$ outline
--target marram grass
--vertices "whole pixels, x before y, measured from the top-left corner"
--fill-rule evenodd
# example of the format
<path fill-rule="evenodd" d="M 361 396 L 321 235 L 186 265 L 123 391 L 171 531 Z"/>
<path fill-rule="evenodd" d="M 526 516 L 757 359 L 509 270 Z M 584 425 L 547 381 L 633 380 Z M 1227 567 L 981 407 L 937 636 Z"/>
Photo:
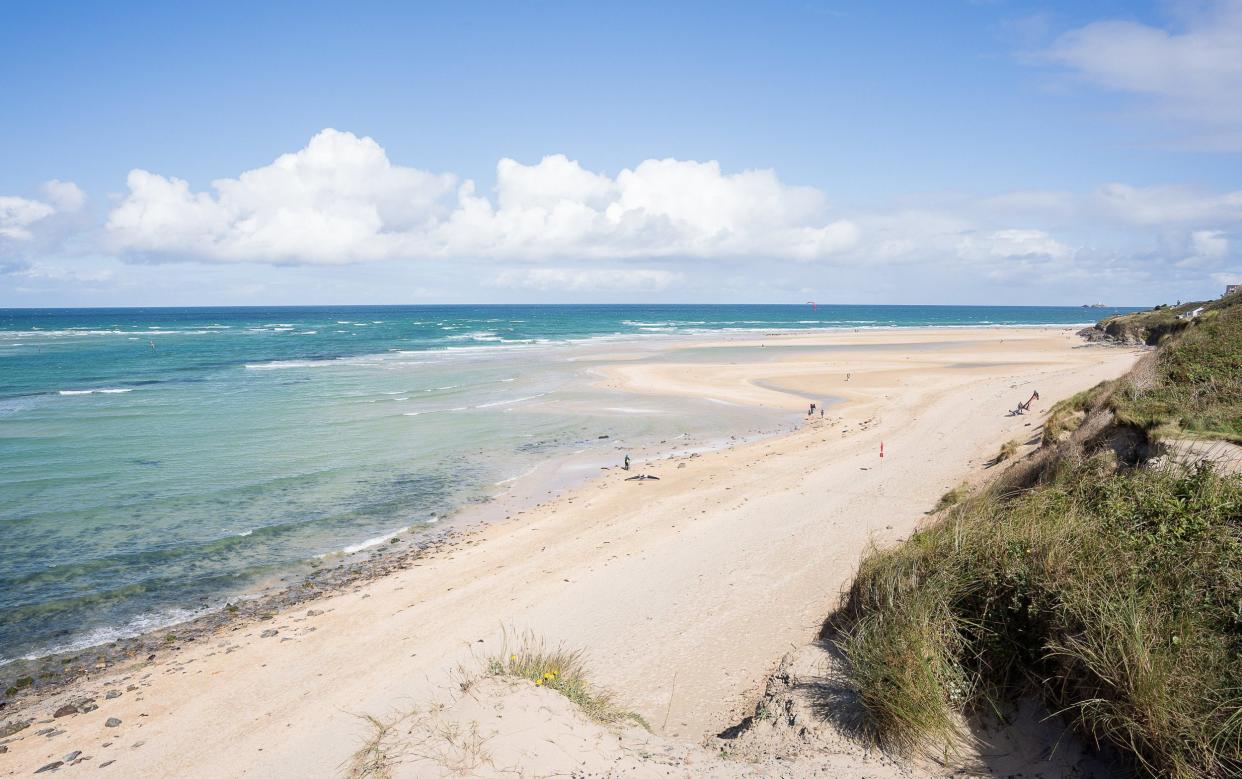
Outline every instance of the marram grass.
<path fill-rule="evenodd" d="M 595 687 L 588 681 L 582 652 L 559 646 L 552 648 L 529 633 L 515 638 L 507 636 L 500 652 L 486 659 L 484 668 L 487 675 L 523 679 L 561 694 L 577 705 L 590 719 L 606 724 L 634 723 L 649 729 L 645 720 L 638 714 L 623 709 L 616 703 L 612 693 Z"/>
<path fill-rule="evenodd" d="M 1033 691 L 1073 719 L 1083 733 L 1132 757 L 1137 766 L 1152 776 L 1189 777 L 1237 776 L 1242 766 L 1242 478 L 1217 475 L 1208 468 L 1117 471 L 1108 457 L 1061 465 L 1046 482 L 1009 499 L 984 491 L 952 508 L 945 519 L 892 550 L 874 550 L 863 563 L 838 622 L 839 637 L 873 737 L 890 748 L 932 754 L 955 750 L 968 738 L 961 716 L 1001 706 Z"/>

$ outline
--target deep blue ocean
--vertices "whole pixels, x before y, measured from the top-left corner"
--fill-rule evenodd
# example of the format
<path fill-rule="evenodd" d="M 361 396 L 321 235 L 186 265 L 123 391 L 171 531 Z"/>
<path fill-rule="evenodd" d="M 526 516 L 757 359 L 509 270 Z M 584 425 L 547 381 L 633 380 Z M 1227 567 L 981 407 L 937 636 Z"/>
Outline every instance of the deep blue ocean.
<path fill-rule="evenodd" d="M 313 559 L 439 519 L 472 502 L 484 501 L 544 457 L 647 442 L 678 435 L 706 441 L 761 427 L 767 419 L 695 406 L 629 408 L 630 400 L 589 387 L 593 350 L 613 342 L 652 342 L 676 336 L 832 328 L 1073 324 L 1092 321 L 1124 310 L 1055 307 L 687 305 L 566 306 L 429 306 L 0 310 L 0 660 L 98 642 L 188 617 L 261 580 Z"/>

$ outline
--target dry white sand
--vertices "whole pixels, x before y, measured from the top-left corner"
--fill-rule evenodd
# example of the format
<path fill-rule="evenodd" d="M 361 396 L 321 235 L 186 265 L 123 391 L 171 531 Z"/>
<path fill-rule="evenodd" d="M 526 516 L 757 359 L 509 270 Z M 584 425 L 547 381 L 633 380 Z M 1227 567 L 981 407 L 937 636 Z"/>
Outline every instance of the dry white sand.
<path fill-rule="evenodd" d="M 843 399 L 795 433 L 718 452 L 652 462 L 637 469 L 661 481 L 627 482 L 617 469 L 512 519 L 491 525 L 400 572 L 314 604 L 316 617 L 302 609 L 230 631 L 153 663 L 106 671 L 29 713 L 42 719 L 71 695 L 96 694 L 100 709 L 55 721 L 62 734 L 47 738 L 29 727 L 10 742 L 0 761 L 4 775 L 24 775 L 75 750 L 90 760 L 58 769 L 59 774 L 95 773 L 104 762 L 116 776 L 338 776 L 370 731 L 360 714 L 388 719 L 439 701 L 459 729 L 484 720 L 478 748 L 489 757 L 460 772 L 482 776 L 506 766 L 523 775 L 641 769 L 635 775 L 755 775 L 756 766 L 695 762 L 718 757 L 694 745 L 749 714 L 781 656 L 812 641 L 869 542 L 890 543 L 908 536 L 946 488 L 987 477 L 984 465 L 1004 441 L 1035 438 L 1042 414 L 1056 400 L 1125 372 L 1136 352 L 1084 345 L 1068 328 L 1026 329 L 870 331 L 755 338 L 749 351 L 731 342 L 717 360 L 700 352 L 682 362 L 674 350 L 657 360 L 619 360 L 604 371 L 602 382 L 637 393 L 703 396 L 734 404 L 761 403 L 804 417 L 808 397 Z M 557 708 L 546 690 L 499 688 L 476 719 L 464 709 L 454 669 L 473 666 L 499 643 L 502 627 L 585 650 L 593 678 L 653 724 L 657 735 L 643 748 Z M 896 776 L 905 771 L 882 761 L 837 775 Z M 1036 388 L 1042 397 L 1028 416 L 1006 416 Z M 431 765 L 408 755 L 398 773 L 429 775 Z M 104 701 L 103 690 L 138 688 Z M 637 763 L 618 764 L 617 748 Z M 542 744 L 539 759 L 522 750 Z M 849 345 L 837 352 L 814 346 Z"/>

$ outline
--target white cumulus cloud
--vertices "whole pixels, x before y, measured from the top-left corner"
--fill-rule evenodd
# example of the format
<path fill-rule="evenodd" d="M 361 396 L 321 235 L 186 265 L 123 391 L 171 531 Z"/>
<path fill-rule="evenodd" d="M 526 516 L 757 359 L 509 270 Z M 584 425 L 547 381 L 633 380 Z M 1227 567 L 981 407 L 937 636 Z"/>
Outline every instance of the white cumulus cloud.
<path fill-rule="evenodd" d="M 831 218 L 824 194 L 815 188 L 785 185 L 768 169 L 726 174 L 715 161 L 647 160 L 614 176 L 588 171 L 563 155 L 551 155 L 530 166 L 505 158 L 498 163 L 495 197 L 479 195 L 473 182 L 393 164 L 375 140 L 329 129 L 317 134 L 302 151 L 283 155 L 270 165 L 211 183 L 214 192 L 194 192 L 186 181 L 138 169 L 129 173 L 127 197 L 108 215 L 106 229 L 114 249 L 127 254 L 234 262 L 337 264 L 386 259 L 480 258 L 525 260 L 554 258 L 609 259 L 676 257 L 720 258 L 756 256 L 809 261 L 840 253 L 858 243 L 858 228 L 847 220 Z"/>
<path fill-rule="evenodd" d="M 1229 242 L 1222 231 L 1214 230 L 1203 230 L 1193 232 L 1191 236 L 1192 247 L 1197 256 L 1217 260 L 1226 257 L 1229 251 Z"/>
<path fill-rule="evenodd" d="M 1045 231 L 1033 229 L 1003 229 L 980 235 L 965 236 L 957 245 L 957 253 L 961 259 L 979 261 L 1013 259 L 1034 259 L 1063 260 L 1072 256 L 1074 249 L 1057 240 Z"/>
<path fill-rule="evenodd" d="M 681 283 L 684 279 L 684 274 L 660 269 L 608 269 L 546 268 L 512 269 L 501 272 L 494 277 L 492 284 L 497 287 L 546 291 L 570 291 L 575 292 L 608 290 L 615 291 L 659 291 Z"/>
<path fill-rule="evenodd" d="M 74 183 L 51 180 L 42 185 L 40 190 L 45 200 L 39 200 L 13 196 L 0 196 L 0 238 L 16 242 L 28 242 L 34 240 L 37 227 L 55 215 L 77 212 L 85 202 L 85 194 Z"/>
<path fill-rule="evenodd" d="M 30 228 L 33 224 L 52 215 L 56 211 L 53 207 L 43 202 L 12 196 L 2 196 L 0 200 L 0 237 L 21 241 L 29 240 L 34 238 Z"/>

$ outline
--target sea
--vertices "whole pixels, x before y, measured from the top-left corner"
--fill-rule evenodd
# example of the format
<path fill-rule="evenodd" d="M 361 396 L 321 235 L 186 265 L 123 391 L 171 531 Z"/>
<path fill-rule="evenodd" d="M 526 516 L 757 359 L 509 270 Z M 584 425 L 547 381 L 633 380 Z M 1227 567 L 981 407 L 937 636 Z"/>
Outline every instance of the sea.
<path fill-rule="evenodd" d="M 598 367 L 612 358 L 666 360 L 668 342 L 707 335 L 728 339 L 763 333 L 842 328 L 1026 326 L 1082 323 L 1129 310 L 1062 307 L 803 305 L 464 305 L 0 310 L 0 663 L 98 644 L 190 618 L 308 561 L 365 549 L 493 501 L 552 457 L 583 458 L 582 478 L 630 453 L 674 445 L 708 447 L 792 425 L 772 410 L 739 408 L 720 403 L 632 396 L 599 386 Z"/>

